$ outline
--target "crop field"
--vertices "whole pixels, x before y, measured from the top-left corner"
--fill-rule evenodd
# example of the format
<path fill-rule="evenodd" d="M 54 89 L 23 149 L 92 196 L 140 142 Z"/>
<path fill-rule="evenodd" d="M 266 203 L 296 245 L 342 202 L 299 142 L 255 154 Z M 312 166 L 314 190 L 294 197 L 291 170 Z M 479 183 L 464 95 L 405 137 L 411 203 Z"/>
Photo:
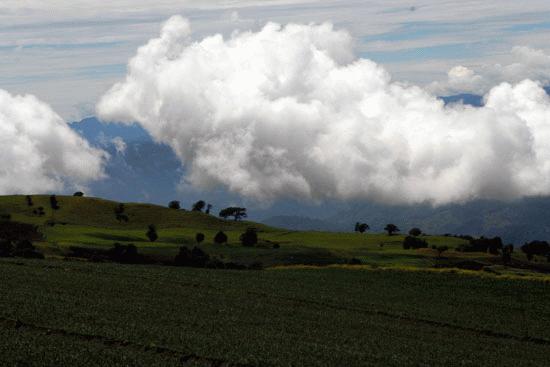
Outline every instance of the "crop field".
<path fill-rule="evenodd" d="M 550 282 L 501 279 L 456 273 L 435 273 L 426 271 L 368 270 L 360 268 L 286 268 L 258 271 L 213 270 L 159 266 L 104 264 L 70 261 L 5 259 L 0 264 L 0 365 L 66 365 L 79 366 L 110 365 L 149 366 L 190 365 L 203 366 L 226 365 L 298 366 L 315 365 L 365 366 L 372 365 L 403 366 L 545 366 L 550 348 Z"/>

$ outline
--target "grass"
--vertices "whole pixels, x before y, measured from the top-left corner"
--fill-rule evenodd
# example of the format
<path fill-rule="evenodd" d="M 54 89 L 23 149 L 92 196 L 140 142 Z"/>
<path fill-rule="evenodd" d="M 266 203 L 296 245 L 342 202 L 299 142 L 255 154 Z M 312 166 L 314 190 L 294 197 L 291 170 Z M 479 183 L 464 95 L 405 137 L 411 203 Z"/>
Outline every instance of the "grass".
<path fill-rule="evenodd" d="M 12 260 L 0 260 L 0 353 L 0 365 L 13 365 L 15 361 L 25 361 L 27 365 L 94 365 L 177 365 L 182 356 L 193 365 L 209 366 L 217 363 L 277 366 L 335 365 L 358 366 L 380 365 L 389 366 L 480 366 L 541 366 L 546 364 L 550 346 L 550 284 L 543 282 L 503 279 L 439 272 L 333 268 L 283 269 L 260 271 L 237 271 L 55 261 Z"/>
<path fill-rule="evenodd" d="M 130 218 L 127 223 L 117 222 L 114 210 L 118 203 L 97 198 L 58 196 L 59 210 L 51 210 L 48 196 L 32 195 L 33 206 L 27 206 L 25 196 L 0 196 L 0 213 L 10 213 L 13 220 L 40 225 L 40 231 L 45 234 L 45 241 L 37 245 L 49 256 L 65 256 L 70 246 L 109 247 L 115 242 L 135 244 L 144 253 L 167 259 L 173 258 L 181 245 L 194 246 L 196 232 L 203 232 L 207 238 L 201 247 L 210 254 L 219 258 L 244 263 L 261 262 L 266 265 L 297 264 L 319 264 L 342 263 L 354 257 L 371 264 L 390 265 L 433 266 L 436 252 L 403 250 L 401 244 L 404 236 L 400 235 L 317 232 L 299 232 L 282 230 L 255 223 L 243 221 L 223 220 L 211 215 L 183 210 L 175 210 L 160 206 L 147 204 L 125 203 L 125 213 Z M 240 234 L 251 225 L 259 230 L 260 246 L 253 248 L 243 248 L 239 241 Z M 465 241 L 456 238 L 433 236 L 425 236 L 430 245 L 445 244 L 452 248 Z M 213 238 L 218 230 L 223 230 L 230 238 L 227 246 L 213 245 Z M 153 243 L 148 240 L 145 234 L 148 224 L 154 224 L 158 229 L 159 239 Z M 32 213 L 40 205 L 47 213 L 40 217 Z M 57 223 L 48 227 L 47 222 L 53 220 Z M 280 248 L 274 249 L 273 244 L 278 244 Z"/>

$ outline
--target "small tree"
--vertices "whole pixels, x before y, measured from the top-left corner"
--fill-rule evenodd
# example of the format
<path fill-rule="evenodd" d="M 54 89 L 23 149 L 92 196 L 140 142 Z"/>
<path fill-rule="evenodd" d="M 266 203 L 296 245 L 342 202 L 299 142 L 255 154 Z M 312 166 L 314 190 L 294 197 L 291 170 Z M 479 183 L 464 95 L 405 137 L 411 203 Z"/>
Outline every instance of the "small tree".
<path fill-rule="evenodd" d="M 181 208 L 180 206 L 180 202 L 176 200 L 174 200 L 169 202 L 168 207 L 171 209 L 179 210 Z"/>
<path fill-rule="evenodd" d="M 396 225 L 392 224 L 387 224 L 384 229 L 388 234 L 390 236 L 397 232 L 401 231 L 400 230 Z"/>
<path fill-rule="evenodd" d="M 235 221 L 248 217 L 247 216 L 246 208 L 236 207 L 229 207 L 224 209 L 223 209 L 219 212 L 219 216 L 225 219 L 232 216 Z"/>
<path fill-rule="evenodd" d="M 215 235 L 214 239 L 214 243 L 219 244 L 226 244 L 228 240 L 228 238 L 226 234 L 222 231 L 220 231 Z"/>
<path fill-rule="evenodd" d="M 258 240 L 257 231 L 255 228 L 249 228 L 240 236 L 240 240 L 243 246 L 250 247 L 251 247 L 257 244 Z"/>
<path fill-rule="evenodd" d="M 84 195 L 84 193 L 80 191 L 78 191 L 74 193 L 73 196 L 76 197 L 83 197 Z"/>
<path fill-rule="evenodd" d="M 33 206 L 33 201 L 31 196 L 29 195 L 27 195 L 26 198 L 26 202 L 29 207 L 32 206 Z"/>
<path fill-rule="evenodd" d="M 205 239 L 205 235 L 202 233 L 197 233 L 195 237 L 197 244 L 201 244 L 204 240 Z"/>
<path fill-rule="evenodd" d="M 205 212 L 206 214 L 210 214 L 210 212 L 213 206 L 211 205 L 213 204 L 208 203 L 210 204 L 207 204 Z"/>
<path fill-rule="evenodd" d="M 119 203 L 115 208 L 114 211 L 116 219 L 121 223 L 125 223 L 129 221 L 129 218 L 125 212 L 125 207 L 123 203 Z"/>
<path fill-rule="evenodd" d="M 369 225 L 366 223 L 360 223 L 358 227 L 357 228 L 357 232 L 362 233 L 364 233 L 370 229 Z"/>
<path fill-rule="evenodd" d="M 155 225 L 151 224 L 150 224 L 146 233 L 146 235 L 151 242 L 153 242 L 157 240 L 158 238 L 158 234 L 157 234 Z"/>
<path fill-rule="evenodd" d="M 203 200 L 200 200 L 195 203 L 194 203 L 192 207 L 192 211 L 195 211 L 202 212 L 206 204 Z"/>
<path fill-rule="evenodd" d="M 422 232 L 419 228 L 415 227 L 411 229 L 410 228 L 409 235 L 416 237 L 420 236 L 422 233 Z"/>
<path fill-rule="evenodd" d="M 52 210 L 52 223 L 54 223 L 54 212 L 60 209 L 59 204 L 57 200 L 56 195 L 51 195 L 50 198 L 50 206 Z"/>

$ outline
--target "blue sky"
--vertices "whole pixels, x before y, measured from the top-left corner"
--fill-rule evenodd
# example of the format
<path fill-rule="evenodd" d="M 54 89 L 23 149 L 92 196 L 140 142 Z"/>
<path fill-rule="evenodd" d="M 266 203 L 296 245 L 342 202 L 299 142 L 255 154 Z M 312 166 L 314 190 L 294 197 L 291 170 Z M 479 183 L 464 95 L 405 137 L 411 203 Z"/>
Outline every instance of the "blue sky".
<path fill-rule="evenodd" d="M 269 21 L 284 23 L 296 22 L 303 23 L 331 21 L 339 28 L 346 28 L 356 40 L 356 56 L 371 59 L 384 65 L 396 80 L 428 86 L 435 81 L 444 81 L 449 70 L 458 65 L 489 73 L 492 65 L 508 65 L 517 62 L 512 48 L 521 46 L 550 53 L 550 5 L 547 0 L 527 0 L 522 2 L 484 1 L 388 0 L 262 1 L 258 0 L 202 1 L 163 0 L 159 1 L 121 0 L 98 2 L 76 0 L 28 1 L 4 0 L 0 4 L 0 87 L 13 93 L 32 93 L 47 102 L 67 120 L 73 120 L 93 113 L 98 97 L 115 82 L 124 78 L 127 61 L 138 47 L 157 35 L 161 23 L 173 14 L 180 14 L 190 18 L 196 39 L 215 33 L 228 35 L 235 30 L 257 30 Z"/>

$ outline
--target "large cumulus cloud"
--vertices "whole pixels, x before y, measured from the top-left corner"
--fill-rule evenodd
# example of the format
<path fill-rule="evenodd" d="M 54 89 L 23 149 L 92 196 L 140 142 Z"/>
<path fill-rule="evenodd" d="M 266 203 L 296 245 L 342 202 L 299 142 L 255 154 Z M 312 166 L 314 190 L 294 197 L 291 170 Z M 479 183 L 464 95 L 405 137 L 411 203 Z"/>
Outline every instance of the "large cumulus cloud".
<path fill-rule="evenodd" d="M 140 123 L 156 140 L 170 145 L 188 169 L 188 183 L 204 189 L 223 185 L 235 193 L 260 200 L 273 200 L 281 197 L 354 199 L 360 198 L 397 203 L 429 202 L 439 204 L 482 198 L 511 198 L 550 193 L 550 100 L 537 83 L 527 80 L 514 85 L 500 84 L 486 95 L 486 107 L 477 109 L 461 106 L 446 107 L 436 97 L 423 89 L 394 82 L 383 68 L 371 61 L 354 57 L 352 39 L 346 31 L 335 30 L 331 24 L 288 25 L 268 24 L 258 32 L 234 33 L 228 40 L 217 34 L 195 42 L 191 38 L 190 24 L 177 15 L 164 24 L 160 36 L 141 47 L 129 63 L 126 80 L 114 86 L 99 102 L 97 110 L 103 120 Z"/>
<path fill-rule="evenodd" d="M 78 186 L 92 180 L 104 177 L 103 167 L 107 155 L 103 151 L 92 148 L 88 143 L 77 135 L 48 105 L 31 95 L 12 95 L 0 88 L 0 194 L 29 193 L 42 193 L 62 190 L 70 186 Z"/>

